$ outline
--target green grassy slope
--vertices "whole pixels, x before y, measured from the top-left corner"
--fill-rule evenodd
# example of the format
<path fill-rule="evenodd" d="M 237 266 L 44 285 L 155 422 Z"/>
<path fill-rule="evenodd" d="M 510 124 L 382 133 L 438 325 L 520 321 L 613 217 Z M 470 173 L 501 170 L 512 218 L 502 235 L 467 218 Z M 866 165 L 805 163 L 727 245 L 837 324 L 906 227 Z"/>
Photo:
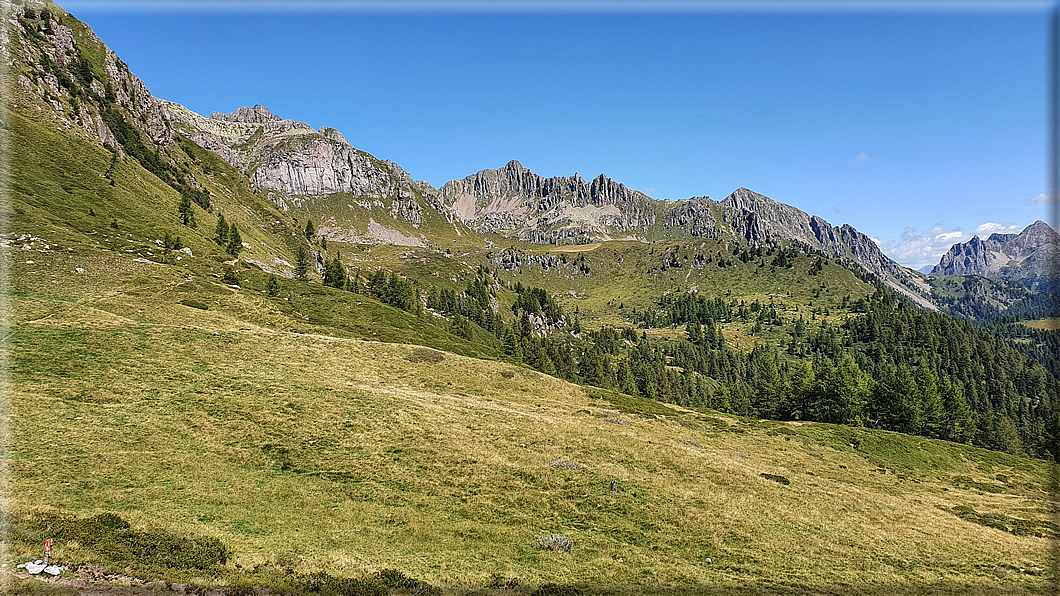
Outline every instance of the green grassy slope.
<path fill-rule="evenodd" d="M 119 513 L 138 527 L 218 537 L 235 551 L 226 571 L 180 577 L 208 586 L 246 580 L 236 568 L 300 566 L 354 576 L 392 567 L 458 594 L 487 585 L 495 574 L 518 579 L 527 593 L 544 583 L 576 584 L 585 590 L 734 590 L 750 587 L 766 591 L 1018 593 L 1048 591 L 1049 539 L 1055 532 L 1048 497 L 1050 464 L 932 440 L 821 424 L 756 422 L 713 413 L 690 412 L 589 390 L 510 365 L 416 347 L 352 339 L 373 333 L 402 341 L 419 332 L 424 342 L 477 355 L 489 355 L 412 317 L 370 301 L 329 302 L 331 290 L 308 291 L 305 283 L 285 282 L 280 296 L 267 298 L 249 282 L 239 290 L 176 265 L 144 264 L 99 252 L 63 250 L 14 252 L 13 313 L 5 349 L 13 367 L 5 388 L 12 397 L 10 508 L 16 525 L 40 512 Z M 57 544 L 56 558 L 74 563 L 98 560 L 91 544 Z M 542 551 L 536 541 L 553 533 L 568 536 L 575 544 L 570 553 Z M 39 546 L 23 533 L 5 563 L 31 557 Z M 180 305 L 188 300 L 207 305 L 207 310 Z"/>
<path fill-rule="evenodd" d="M 218 156 L 182 140 L 160 151 L 177 172 L 211 195 L 212 211 L 193 206 L 197 227 L 182 226 L 176 213 L 180 195 L 127 155 L 115 155 L 78 126 L 68 127 L 41 100 L 16 90 L 4 118 L 12 155 L 1 256 L 10 273 L 0 292 L 9 312 L 3 323 L 7 436 L 7 531 L 0 558 L 7 566 L 40 556 L 40 515 L 118 513 L 140 529 L 219 538 L 233 550 L 233 560 L 211 571 L 169 570 L 161 578 L 246 594 L 258 583 L 280 590 L 290 567 L 353 576 L 394 568 L 455 593 L 512 593 L 532 592 L 548 583 L 576 586 L 586 592 L 716 592 L 1041 593 L 1050 591 L 1050 539 L 1056 539 L 1051 464 L 922 438 L 822 424 L 757 422 L 708 411 L 693 412 L 568 383 L 505 362 L 498 339 L 476 329 L 470 341 L 450 334 L 448 321 L 427 313 L 417 317 L 360 295 L 282 278 L 275 296 L 265 294 L 267 271 L 289 272 L 306 220 L 343 216 L 360 226 L 366 216 L 337 195 L 301 211 L 283 212 Z M 556 257 L 557 267 L 531 265 L 498 274 L 500 281 L 542 287 L 590 327 L 630 323 L 633 310 L 652 309 L 661 294 L 688 290 L 775 304 L 783 319 L 838 323 L 851 314 L 840 301 L 867 296 L 873 289 L 833 262 L 807 276 L 815 257 L 797 256 L 791 268 L 737 259 L 734 244 L 705 240 L 603 243 L 597 247 L 546 247 L 477 235 L 430 212 L 420 228 L 382 215 L 377 221 L 407 234 L 429 233 L 437 250 L 330 243 L 323 260 L 340 251 L 351 274 L 392 268 L 420 285 L 462 289 L 477 269 L 509 245 L 535 257 Z M 128 573 L 160 573 L 113 562 L 98 543 L 65 540 L 56 545 L 55 558 L 74 567 L 93 564 Z M 237 224 L 246 247 L 236 262 L 211 240 L 218 214 Z M 783 326 L 752 334 L 746 323 L 727 323 L 725 337 L 741 348 L 787 338 Z M 102 48 L 70 21 L 98 78 Z M 537 540 L 559 533 L 574 541 L 570 553 L 542 550 Z M 166 253 L 155 240 L 178 235 L 194 254 Z M 499 288 L 500 310 L 508 316 L 514 292 Z M 32 586 L 0 583 L 7 591 L 32 593 Z"/>

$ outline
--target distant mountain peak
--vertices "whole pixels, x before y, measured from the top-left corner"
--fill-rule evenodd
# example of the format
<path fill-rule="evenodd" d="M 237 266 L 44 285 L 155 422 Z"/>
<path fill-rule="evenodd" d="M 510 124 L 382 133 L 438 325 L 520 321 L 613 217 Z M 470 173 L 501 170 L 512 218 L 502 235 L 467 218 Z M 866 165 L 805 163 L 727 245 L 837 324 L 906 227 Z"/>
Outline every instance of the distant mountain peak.
<path fill-rule="evenodd" d="M 1060 253 L 1060 235 L 1045 222 L 1038 220 L 1017 234 L 993 233 L 985 240 L 975 235 L 968 242 L 954 244 L 931 271 L 932 274 L 947 275 L 978 275 L 994 279 L 1003 279 L 1018 282 L 1032 289 L 1050 285 L 1051 265 Z"/>
<path fill-rule="evenodd" d="M 241 107 L 230 113 L 226 114 L 219 112 L 212 112 L 208 118 L 216 120 L 256 124 L 265 124 L 265 123 L 282 121 L 282 118 L 273 114 L 265 107 L 257 103 L 254 107 Z"/>

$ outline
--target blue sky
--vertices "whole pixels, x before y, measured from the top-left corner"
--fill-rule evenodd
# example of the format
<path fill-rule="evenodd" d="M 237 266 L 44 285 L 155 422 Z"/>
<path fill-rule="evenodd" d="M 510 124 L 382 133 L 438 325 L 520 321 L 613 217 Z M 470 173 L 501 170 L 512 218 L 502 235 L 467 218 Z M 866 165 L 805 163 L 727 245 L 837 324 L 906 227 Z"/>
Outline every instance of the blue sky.
<path fill-rule="evenodd" d="M 542 176 L 603 174 L 657 198 L 676 199 L 707 195 L 719 200 L 741 185 L 839 224 L 848 223 L 876 239 L 891 257 L 915 269 L 932 262 L 954 242 L 994 231 L 1014 231 L 1048 215 L 1049 3 L 934 4 L 936 10 L 896 8 L 896 3 L 759 3 L 741 11 L 719 2 L 672 2 L 664 12 L 644 3 L 582 2 L 575 11 L 561 4 L 420 2 L 389 11 L 382 4 L 337 0 L 312 5 L 234 1 L 149 3 L 79 1 L 60 4 L 91 26 L 156 95 L 206 115 L 261 103 L 280 116 L 340 130 L 355 147 L 398 163 L 414 177 L 435 185 L 516 159 Z"/>

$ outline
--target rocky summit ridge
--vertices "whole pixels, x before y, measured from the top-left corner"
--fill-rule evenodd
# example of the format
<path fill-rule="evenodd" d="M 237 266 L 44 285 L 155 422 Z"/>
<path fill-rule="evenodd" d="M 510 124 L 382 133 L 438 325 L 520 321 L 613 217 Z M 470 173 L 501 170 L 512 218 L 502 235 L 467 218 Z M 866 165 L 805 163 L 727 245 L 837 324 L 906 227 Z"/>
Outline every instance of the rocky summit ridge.
<path fill-rule="evenodd" d="M 1054 268 L 1060 253 L 1060 235 L 1045 222 L 1038 220 L 1017 234 L 994 233 L 984 240 L 977 236 L 966 242 L 954 244 L 931 271 L 931 274 L 948 276 L 963 275 L 977 275 L 989 278 L 1016 282 L 1030 289 L 1047 289 L 1055 287 L 1056 273 Z"/>
<path fill-rule="evenodd" d="M 16 82 L 21 91 L 53 102 L 55 118 L 68 128 L 77 126 L 121 154 L 123 145 L 115 140 L 113 105 L 128 112 L 127 124 L 140 130 L 156 152 L 183 137 L 210 151 L 245 174 L 250 185 L 286 211 L 297 207 L 307 214 L 339 195 L 348 215 L 326 221 L 327 237 L 340 241 L 432 246 L 428 230 L 419 226 L 427 220 L 438 221 L 460 234 L 461 229 L 542 244 L 573 244 L 612 240 L 664 241 L 697 238 L 745 241 L 755 246 L 795 243 L 845 262 L 850 267 L 868 272 L 928 307 L 930 290 L 918 275 L 885 257 L 871 240 L 847 224 L 836 228 L 823 219 L 741 187 L 719 202 L 703 196 L 677 201 L 654 199 L 602 174 L 588 181 L 577 174 L 567 177 L 542 177 L 514 160 L 497 169 L 485 169 L 437 188 L 416 180 L 397 164 L 355 148 L 337 129 L 313 127 L 275 114 L 261 104 L 204 117 L 178 104 L 154 97 L 128 67 L 84 25 L 77 22 L 76 32 L 52 18 L 38 42 L 6 39 L 0 46 L 8 62 L 22 60 L 43 66 L 33 68 L 34 79 L 20 74 Z M 100 69 L 83 77 L 97 100 L 74 102 L 54 68 L 72 70 L 86 53 L 78 44 L 95 46 L 104 55 Z M 383 215 L 402 231 L 382 226 Z M 80 113 L 70 114 L 66 105 L 79 105 Z M 36 3 L 56 11 L 62 11 L 54 3 Z"/>
<path fill-rule="evenodd" d="M 354 148 L 339 131 L 326 127 L 315 130 L 307 124 L 276 116 L 263 106 L 242 107 L 228 114 L 216 112 L 205 118 L 175 103 L 166 102 L 166 115 L 174 129 L 246 173 L 255 187 L 274 192 L 273 199 L 286 208 L 309 197 L 346 193 L 358 198 L 385 199 L 402 203 L 398 211 L 405 213 L 409 221 L 418 223 L 422 210 L 421 200 L 436 203 L 437 191 L 426 182 L 416 181 L 396 163 L 378 159 L 366 152 Z"/>

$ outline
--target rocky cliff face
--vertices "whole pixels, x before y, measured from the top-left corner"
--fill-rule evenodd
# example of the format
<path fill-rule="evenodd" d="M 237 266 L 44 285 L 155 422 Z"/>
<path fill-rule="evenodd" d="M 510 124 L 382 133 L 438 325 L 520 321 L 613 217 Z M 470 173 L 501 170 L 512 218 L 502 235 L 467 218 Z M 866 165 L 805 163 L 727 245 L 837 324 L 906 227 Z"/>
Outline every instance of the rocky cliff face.
<path fill-rule="evenodd" d="M 739 188 L 720 203 L 725 209 L 724 218 L 735 234 L 756 245 L 794 241 L 814 250 L 861 267 L 924 307 L 934 308 L 930 301 L 930 286 L 916 273 L 889 259 L 870 238 L 848 225 L 834 227 L 818 216 L 810 216 L 797 208 L 783 204 L 744 188 Z"/>
<path fill-rule="evenodd" d="M 723 200 L 721 204 L 725 209 L 724 219 L 736 234 L 756 245 L 794 240 L 810 246 L 817 244 L 816 236 L 810 225 L 810 216 L 794 207 L 780 203 L 745 188 L 739 188 Z"/>
<path fill-rule="evenodd" d="M 245 171 L 255 187 L 279 193 L 275 200 L 288 207 L 309 197 L 347 193 L 357 198 L 386 200 L 391 213 L 415 224 L 421 223 L 425 206 L 439 207 L 436 190 L 425 182 L 416 181 L 396 163 L 378 159 L 351 146 L 338 131 L 326 127 L 316 130 L 304 123 L 278 117 L 262 106 L 243 107 L 229 114 L 214 113 L 205 118 L 177 104 L 167 103 L 167 116 L 177 130 L 202 146 L 216 153 L 232 165 Z M 417 199 L 425 201 L 423 206 Z"/>
<path fill-rule="evenodd" d="M 463 179 L 448 182 L 440 190 L 441 203 L 459 219 L 478 231 L 514 236 L 524 240 L 543 243 L 576 242 L 633 237 L 645 228 L 654 224 L 657 216 L 651 198 L 600 175 L 589 184 L 579 176 L 544 178 L 525 168 L 517 161 L 511 161 L 501 169 L 484 170 Z"/>
<path fill-rule="evenodd" d="M 77 125 L 104 144 L 121 152 L 121 147 L 102 115 L 107 106 L 119 106 L 128 112 L 131 125 L 141 130 L 158 145 L 167 145 L 174 140 L 164 115 L 164 103 L 153 97 L 144 84 L 87 26 L 69 15 L 53 2 L 30 0 L 24 3 L 7 3 L 3 11 L 5 19 L 0 26 L 0 56 L 10 68 L 11 85 L 5 94 L 5 100 L 43 102 L 51 111 L 50 116 L 68 130 Z"/>
<path fill-rule="evenodd" d="M 721 239 L 727 236 L 742 238 L 754 245 L 778 244 L 792 242 L 863 268 L 929 309 L 930 288 L 918 275 L 887 258 L 873 241 L 850 226 L 834 227 L 822 219 L 744 188 L 737 189 L 720 203 L 701 197 L 680 201 L 655 200 L 600 175 L 589 184 L 579 176 L 543 178 L 513 161 L 500 169 L 488 170 L 445 184 L 439 192 L 444 207 L 467 224 L 481 232 L 495 233 L 541 243 L 578 243 L 620 238 L 650 240 L 662 238 L 701 237 Z"/>
<path fill-rule="evenodd" d="M 993 234 L 984 240 L 975 235 L 969 242 L 954 244 L 931 271 L 932 274 L 952 276 L 957 275 L 974 275 L 1017 282 L 1031 289 L 1042 289 L 1054 287 L 1056 278 L 1055 264 L 1060 256 L 1060 237 L 1054 229 L 1039 220 L 1018 234 Z"/>
<path fill-rule="evenodd" d="M 712 206 L 717 204 L 708 197 L 695 197 L 691 199 L 674 203 L 666 213 L 663 225 L 665 229 L 683 230 L 693 237 L 697 237 L 718 239 L 722 237 L 722 233 L 714 214 Z"/>

